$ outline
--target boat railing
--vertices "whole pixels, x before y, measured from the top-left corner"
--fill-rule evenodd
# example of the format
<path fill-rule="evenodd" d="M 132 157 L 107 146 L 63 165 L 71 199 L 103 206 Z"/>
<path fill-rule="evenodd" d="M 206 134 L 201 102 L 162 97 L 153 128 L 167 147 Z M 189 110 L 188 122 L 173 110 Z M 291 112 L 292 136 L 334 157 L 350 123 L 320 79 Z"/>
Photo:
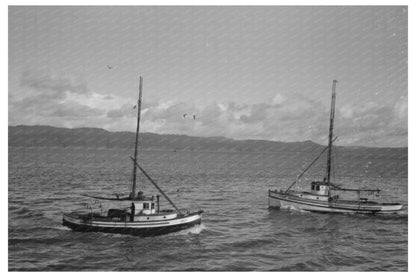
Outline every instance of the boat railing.
<path fill-rule="evenodd" d="M 374 192 L 379 193 L 382 191 L 379 189 L 359 189 L 349 188 L 335 187 L 331 186 L 331 190 L 339 191 L 343 191 L 358 192 Z"/>

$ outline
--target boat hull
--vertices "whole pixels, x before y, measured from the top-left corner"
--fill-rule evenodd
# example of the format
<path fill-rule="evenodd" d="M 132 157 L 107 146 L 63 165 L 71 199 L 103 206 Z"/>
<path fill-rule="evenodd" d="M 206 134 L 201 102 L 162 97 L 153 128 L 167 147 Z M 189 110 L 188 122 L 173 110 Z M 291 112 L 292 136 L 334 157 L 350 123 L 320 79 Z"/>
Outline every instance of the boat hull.
<path fill-rule="evenodd" d="M 202 220 L 202 212 L 197 212 L 182 216 L 180 216 L 171 220 L 165 220 L 148 222 L 112 221 L 86 220 L 75 214 L 64 214 L 63 219 L 63 225 L 68 227 L 75 231 L 86 232 L 98 232 L 111 233 L 124 234 L 144 237 L 161 235 L 186 229 L 196 225 L 200 225 Z"/>
<path fill-rule="evenodd" d="M 269 208 L 286 209 L 290 209 L 313 212 L 332 213 L 357 214 L 387 214 L 396 213 L 403 209 L 403 205 L 396 203 L 361 202 L 359 201 L 342 201 L 332 202 L 315 200 L 302 198 L 296 194 L 291 193 L 285 194 L 281 192 L 269 190 L 268 201 Z"/>

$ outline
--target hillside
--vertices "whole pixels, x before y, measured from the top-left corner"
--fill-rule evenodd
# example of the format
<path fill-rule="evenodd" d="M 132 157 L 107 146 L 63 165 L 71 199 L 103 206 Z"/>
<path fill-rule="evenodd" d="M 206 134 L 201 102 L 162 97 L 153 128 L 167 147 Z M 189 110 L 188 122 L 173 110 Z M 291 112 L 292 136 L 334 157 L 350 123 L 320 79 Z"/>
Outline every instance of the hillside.
<path fill-rule="evenodd" d="M 95 128 L 77 128 L 71 129 L 46 126 L 9 126 L 9 147 L 80 147 L 105 148 L 133 148 L 135 136 L 134 132 L 110 132 L 103 129 Z M 151 133 L 140 133 L 139 142 L 142 149 L 168 150 L 211 151 L 244 151 L 249 152 L 304 151 L 309 151 L 323 146 L 321 146 L 310 141 L 289 143 L 260 140 L 235 140 L 222 137 L 195 137 L 184 135 L 163 135 Z"/>
<path fill-rule="evenodd" d="M 122 148 L 133 149 L 135 136 L 134 132 L 110 132 L 103 129 L 95 128 L 76 128 L 72 129 L 47 126 L 20 126 L 9 126 L 8 131 L 9 147 L 77 147 L 100 148 Z M 325 147 L 311 141 L 297 142 L 283 142 L 260 140 L 235 140 L 222 137 L 195 137 L 184 135 L 177 135 L 146 133 L 140 133 L 139 141 L 141 150 L 193 151 L 234 152 L 312 152 L 317 153 Z M 351 155 L 362 155 L 365 151 L 366 155 L 386 156 L 393 157 L 397 156 L 400 159 L 407 158 L 407 148 L 375 148 L 353 147 L 336 147 L 342 152 Z"/>

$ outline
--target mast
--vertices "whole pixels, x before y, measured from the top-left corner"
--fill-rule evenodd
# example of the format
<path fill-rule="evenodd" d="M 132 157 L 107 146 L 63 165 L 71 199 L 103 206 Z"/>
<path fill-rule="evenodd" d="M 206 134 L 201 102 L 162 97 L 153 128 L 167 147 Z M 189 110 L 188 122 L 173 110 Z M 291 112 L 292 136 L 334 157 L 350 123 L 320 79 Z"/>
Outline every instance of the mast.
<path fill-rule="evenodd" d="M 331 167 L 331 154 L 333 139 L 332 140 L 333 134 L 333 128 L 335 112 L 335 102 L 336 96 L 335 92 L 337 80 L 333 80 L 332 89 L 331 109 L 330 114 L 329 136 L 328 141 L 328 147 L 327 166 L 327 175 L 326 177 L 328 185 L 330 185 Z"/>
<path fill-rule="evenodd" d="M 133 168 L 133 182 L 131 195 L 130 195 L 133 200 L 136 196 L 136 178 L 137 168 L 135 164 L 137 162 L 138 142 L 139 133 L 140 121 L 141 105 L 143 80 L 142 76 L 140 76 L 139 87 L 139 98 L 137 104 L 137 125 L 135 141 L 134 159 Z"/>

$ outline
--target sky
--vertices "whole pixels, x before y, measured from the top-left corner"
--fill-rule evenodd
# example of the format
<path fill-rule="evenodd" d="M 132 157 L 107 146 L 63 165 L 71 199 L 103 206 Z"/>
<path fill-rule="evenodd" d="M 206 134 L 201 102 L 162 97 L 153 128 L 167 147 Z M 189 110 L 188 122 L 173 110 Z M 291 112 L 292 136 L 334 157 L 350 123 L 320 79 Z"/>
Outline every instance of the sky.
<path fill-rule="evenodd" d="M 408 9 L 404 6 L 304 6 L 203 6 L 175 6 L 39 7 L 9 6 L 9 66 L 8 125 L 49 125 L 59 127 L 95 127 L 113 131 L 135 131 L 137 111 L 133 108 L 137 101 L 139 76 L 144 76 L 141 131 L 163 134 L 184 134 L 194 136 L 223 136 L 236 139 L 256 139 L 282 141 L 301 141 L 310 140 L 322 144 L 327 144 L 332 81 L 338 79 L 334 131 L 338 139 L 337 145 L 349 146 L 404 147 L 408 146 Z"/>

